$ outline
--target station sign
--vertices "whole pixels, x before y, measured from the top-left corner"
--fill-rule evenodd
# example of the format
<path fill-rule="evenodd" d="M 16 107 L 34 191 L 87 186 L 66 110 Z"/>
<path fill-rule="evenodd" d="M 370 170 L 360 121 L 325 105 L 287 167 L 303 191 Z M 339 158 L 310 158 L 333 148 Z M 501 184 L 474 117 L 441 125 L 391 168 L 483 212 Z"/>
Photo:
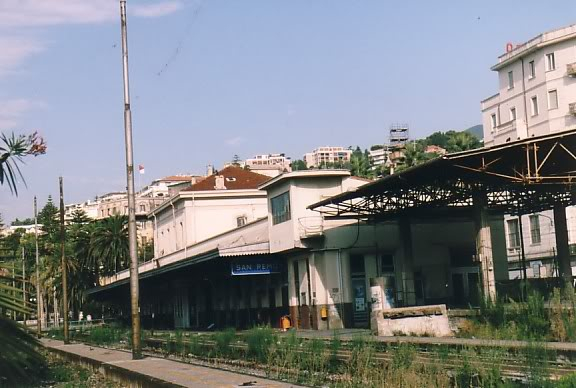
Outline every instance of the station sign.
<path fill-rule="evenodd" d="M 281 273 L 283 269 L 282 263 L 278 262 L 273 262 L 262 260 L 245 260 L 232 262 L 231 267 L 231 274 L 235 276 L 248 275 L 267 275 L 275 273 Z"/>

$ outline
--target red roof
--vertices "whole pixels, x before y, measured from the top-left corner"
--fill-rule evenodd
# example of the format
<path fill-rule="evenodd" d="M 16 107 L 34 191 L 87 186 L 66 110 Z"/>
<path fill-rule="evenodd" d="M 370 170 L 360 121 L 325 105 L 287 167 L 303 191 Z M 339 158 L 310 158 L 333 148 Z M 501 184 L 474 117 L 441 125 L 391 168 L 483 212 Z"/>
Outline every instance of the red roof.
<path fill-rule="evenodd" d="M 234 166 L 229 166 L 220 171 L 191 186 L 181 191 L 207 191 L 216 190 L 216 178 L 220 176 L 224 177 L 223 182 L 225 189 L 232 190 L 242 190 L 257 189 L 262 184 L 270 179 L 270 177 Z"/>

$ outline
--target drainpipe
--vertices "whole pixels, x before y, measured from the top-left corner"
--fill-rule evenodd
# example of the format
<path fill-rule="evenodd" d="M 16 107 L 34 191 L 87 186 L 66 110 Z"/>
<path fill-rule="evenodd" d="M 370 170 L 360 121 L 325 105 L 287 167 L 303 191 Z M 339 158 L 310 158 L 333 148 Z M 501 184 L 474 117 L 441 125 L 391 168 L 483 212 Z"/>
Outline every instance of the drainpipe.
<path fill-rule="evenodd" d="M 153 213 L 154 221 L 155 240 L 154 245 L 154 257 L 157 258 L 158 258 L 158 246 L 159 242 L 158 235 L 157 218 L 155 213 Z"/>
<path fill-rule="evenodd" d="M 525 79 L 525 75 L 524 60 L 525 59 L 521 58 L 522 74 L 522 93 L 523 99 L 524 111 L 526 130 L 526 138 L 530 137 L 529 134 L 528 114 L 527 107 L 526 94 Z"/>
<path fill-rule="evenodd" d="M 342 324 L 343 328 L 345 324 L 345 319 L 344 296 L 342 272 L 341 250 L 340 247 L 337 251 L 337 269 L 339 282 L 340 292 L 340 311 Z"/>
<path fill-rule="evenodd" d="M 186 202 L 184 202 L 183 209 L 184 213 L 184 217 L 183 232 L 184 236 L 183 240 L 184 246 L 184 256 L 186 259 L 187 255 L 187 248 L 188 244 L 187 239 L 188 236 L 187 231 L 187 219 Z"/>
<path fill-rule="evenodd" d="M 171 199 L 170 204 L 172 208 L 173 222 L 174 233 L 175 239 L 175 250 L 178 250 L 178 246 L 177 241 L 178 236 L 177 232 L 175 214 L 175 208 L 172 200 Z"/>
<path fill-rule="evenodd" d="M 197 241 L 196 226 L 196 221 L 195 204 L 195 199 L 194 192 L 192 192 L 192 199 L 193 221 L 192 219 L 193 225 L 192 224 L 193 230 L 193 243 L 196 243 Z"/>

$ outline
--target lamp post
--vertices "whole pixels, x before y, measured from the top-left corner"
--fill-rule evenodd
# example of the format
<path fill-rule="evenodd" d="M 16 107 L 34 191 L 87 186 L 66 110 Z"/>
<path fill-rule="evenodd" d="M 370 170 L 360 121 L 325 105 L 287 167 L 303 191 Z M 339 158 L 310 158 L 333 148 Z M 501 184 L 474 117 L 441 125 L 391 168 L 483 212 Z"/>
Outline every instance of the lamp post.
<path fill-rule="evenodd" d="M 132 125 L 130 104 L 128 62 L 127 32 L 126 13 L 126 0 L 120 0 L 121 22 L 122 48 L 123 72 L 124 100 L 124 119 L 126 158 L 127 190 L 128 202 L 128 226 L 129 242 L 130 264 L 130 289 L 131 309 L 132 331 L 132 355 L 133 359 L 141 359 L 140 324 L 139 289 L 138 268 L 137 245 L 135 213 L 135 201 L 134 178 L 132 133 Z"/>

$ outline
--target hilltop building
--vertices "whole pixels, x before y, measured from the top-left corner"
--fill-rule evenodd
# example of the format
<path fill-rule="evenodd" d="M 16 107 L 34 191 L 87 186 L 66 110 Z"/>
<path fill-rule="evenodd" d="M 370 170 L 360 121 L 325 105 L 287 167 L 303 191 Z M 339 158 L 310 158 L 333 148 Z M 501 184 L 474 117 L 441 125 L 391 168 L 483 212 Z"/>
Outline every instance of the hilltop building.
<path fill-rule="evenodd" d="M 304 155 L 303 159 L 306 164 L 307 168 L 318 168 L 322 166 L 333 164 L 341 164 L 345 163 L 350 162 L 352 151 L 348 149 L 341 147 L 332 147 L 328 146 L 326 147 L 319 147 L 311 152 Z"/>

